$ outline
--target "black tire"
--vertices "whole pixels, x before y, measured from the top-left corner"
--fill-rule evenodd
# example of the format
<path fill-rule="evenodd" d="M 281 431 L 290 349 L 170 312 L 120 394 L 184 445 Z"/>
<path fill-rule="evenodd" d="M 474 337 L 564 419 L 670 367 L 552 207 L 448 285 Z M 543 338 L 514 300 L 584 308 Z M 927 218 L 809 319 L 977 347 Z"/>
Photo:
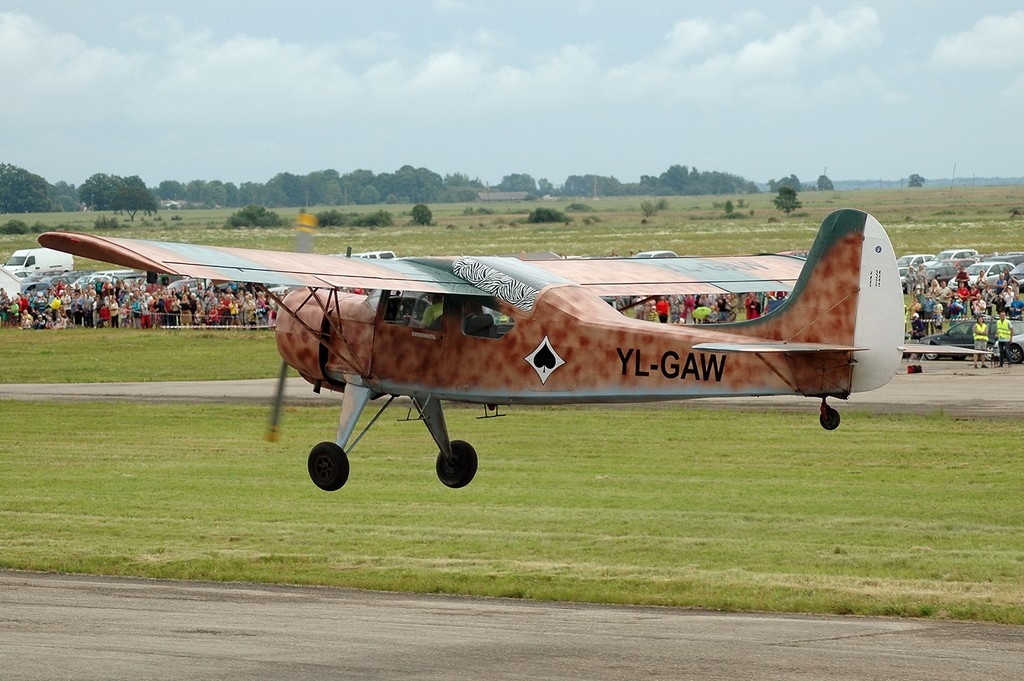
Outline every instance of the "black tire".
<path fill-rule="evenodd" d="M 1019 364 L 1024 363 L 1024 348 L 1014 343 L 1012 343 L 1009 348 L 1009 356 L 1011 364 Z"/>
<path fill-rule="evenodd" d="M 333 442 L 321 442 L 312 448 L 308 458 L 308 471 L 311 479 L 316 486 L 325 491 L 331 492 L 340 489 L 347 481 L 349 474 L 349 464 L 347 456 L 342 448 Z"/>
<path fill-rule="evenodd" d="M 819 418 L 820 425 L 827 430 L 835 430 L 840 424 L 841 419 L 838 411 L 830 407 L 825 407 Z"/>
<path fill-rule="evenodd" d="M 436 470 L 438 478 L 445 486 L 455 489 L 468 485 L 474 477 L 478 466 L 478 459 L 474 448 L 467 442 L 454 439 L 451 443 L 452 456 L 450 459 L 439 452 L 436 462 Z"/>

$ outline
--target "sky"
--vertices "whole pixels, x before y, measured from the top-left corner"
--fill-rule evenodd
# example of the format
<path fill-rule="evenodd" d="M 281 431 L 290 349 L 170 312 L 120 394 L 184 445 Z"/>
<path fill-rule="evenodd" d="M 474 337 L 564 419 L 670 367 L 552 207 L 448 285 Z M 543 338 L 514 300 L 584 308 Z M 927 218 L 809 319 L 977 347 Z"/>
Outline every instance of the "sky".
<path fill-rule="evenodd" d="M 127 0 L 0 0 L 0 160 L 45 177 L 78 185 L 94 173 L 140 176 L 150 187 L 168 179 L 263 183 L 282 171 L 301 175 L 317 170 L 393 172 L 405 164 L 497 184 L 508 174 L 523 173 L 561 185 L 569 175 L 599 174 L 632 183 L 676 165 L 735 174 L 760 183 L 794 174 L 801 180 L 897 180 L 915 173 L 925 178 L 1024 177 L 1024 10 L 1018 1 L 799 2 L 532 0 L 309 1 Z"/>

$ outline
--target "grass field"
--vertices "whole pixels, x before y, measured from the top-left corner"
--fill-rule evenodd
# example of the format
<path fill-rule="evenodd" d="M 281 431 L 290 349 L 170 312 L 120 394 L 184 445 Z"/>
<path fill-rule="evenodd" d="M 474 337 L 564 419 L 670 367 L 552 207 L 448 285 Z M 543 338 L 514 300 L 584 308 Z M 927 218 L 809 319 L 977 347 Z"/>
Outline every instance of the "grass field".
<path fill-rule="evenodd" d="M 0 345 L 3 349 L 4 365 L 2 383 L 83 383 L 135 381 L 227 380 L 276 377 L 281 362 L 272 330 L 183 330 L 99 329 L 75 328 L 58 331 L 37 331 L 6 328 L 0 330 Z"/>
<path fill-rule="evenodd" d="M 343 585 L 363 588 L 755 610 L 951 618 L 1024 624 L 1024 463 L 997 443 L 1022 441 L 1024 426 L 1018 421 L 845 413 L 842 429 L 825 434 L 812 414 L 717 412 L 689 405 L 639 408 L 516 409 L 509 418 L 478 422 L 475 410 L 449 409 L 449 429 L 475 445 L 482 459 L 477 479 L 463 490 L 448 490 L 434 477 L 435 448 L 421 426 L 384 417 L 351 455 L 353 475 L 343 491 L 325 495 L 308 481 L 304 458 L 313 443 L 334 437 L 337 411 L 319 407 L 288 408 L 281 443 L 262 442 L 264 407 L 119 403 L 28 403 L 0 401 L 0 567 L 160 577 Z M 466 214 L 466 206 L 434 207 L 435 226 L 351 230 L 320 230 L 319 252 L 389 248 L 403 254 L 556 252 L 593 255 L 661 247 L 694 254 L 743 253 L 807 247 L 826 212 L 845 205 L 869 209 L 889 228 L 898 252 L 931 252 L 957 244 L 988 250 L 1024 250 L 1022 223 L 1009 212 L 1024 205 L 1024 187 L 802 194 L 803 213 L 783 219 L 766 196 L 744 197 L 746 216 L 728 220 L 716 204 L 730 197 L 671 198 L 670 209 L 641 225 L 638 199 L 593 202 L 568 225 L 523 225 L 530 203 L 496 207 L 491 214 Z M 280 365 L 271 333 L 110 330 L 0 331 L 5 382 L 141 381 L 272 377 Z M 221 226 L 229 211 L 192 211 L 124 227 L 117 235 L 290 249 L 291 230 L 225 230 Z M 21 219 L 87 231 L 95 215 L 54 214 Z M 34 237 L 2 235 L 0 254 L 34 244 Z"/>
<path fill-rule="evenodd" d="M 839 192 L 800 192 L 803 209 L 787 217 L 773 207 L 771 193 L 736 196 L 667 197 L 669 207 L 645 222 L 639 206 L 646 197 L 562 200 L 555 202 L 523 202 L 493 205 L 465 204 L 431 205 L 435 223 L 428 227 L 411 225 L 409 205 L 349 206 L 343 210 L 364 211 L 389 210 L 394 216 L 396 226 L 380 228 L 325 228 L 318 231 L 313 249 L 322 253 L 390 249 L 401 255 L 475 254 L 480 255 L 546 251 L 567 255 L 628 255 L 632 250 L 669 249 L 688 255 L 742 254 L 808 248 L 822 219 L 834 209 L 852 207 L 872 212 L 888 229 L 897 253 L 935 252 L 956 245 L 972 246 L 982 251 L 1024 250 L 1024 218 L 1011 216 L 1012 210 L 1024 210 L 1024 186 L 999 186 Z M 111 235 L 234 246 L 290 250 L 294 244 L 292 228 L 262 229 L 225 229 L 224 224 L 232 209 L 159 212 L 156 217 L 129 222 L 120 217 L 122 229 L 106 233 Z M 57 229 L 92 231 L 95 219 L 112 215 L 79 212 L 7 216 L 24 221 L 38 231 Z M 526 224 L 527 213 L 542 204 L 569 212 L 571 224 Z M 36 245 L 34 235 L 0 235 L 0 256 Z M 728 219 L 723 206 L 727 200 L 744 204 Z M 75 265 L 81 269 L 107 267 L 103 264 L 82 260 Z M 276 209 L 286 219 L 298 213 L 299 208 Z M 589 210 L 569 211 L 571 204 L 584 204 Z"/>
<path fill-rule="evenodd" d="M 352 477 L 342 492 L 323 494 L 305 476 L 305 455 L 312 443 L 333 437 L 335 410 L 311 406 L 288 410 L 283 441 L 271 446 L 260 439 L 265 410 L 254 407 L 90 403 L 52 404 L 4 402 L 0 454 L 0 564 L 4 568 L 175 578 L 337 585 L 376 589 L 747 610 L 936 617 L 1024 624 L 1023 462 L 1002 447 L 966 448 L 984 432 L 987 441 L 1018 442 L 1024 434 L 1021 423 L 848 414 L 840 431 L 824 433 L 810 414 L 714 412 L 690 407 L 521 409 L 498 421 L 478 421 L 476 410 L 450 409 L 449 428 L 477 445 L 482 463 L 476 480 L 462 491 L 443 488 L 433 475 L 435 449 L 421 426 L 385 417 L 352 454 Z"/>

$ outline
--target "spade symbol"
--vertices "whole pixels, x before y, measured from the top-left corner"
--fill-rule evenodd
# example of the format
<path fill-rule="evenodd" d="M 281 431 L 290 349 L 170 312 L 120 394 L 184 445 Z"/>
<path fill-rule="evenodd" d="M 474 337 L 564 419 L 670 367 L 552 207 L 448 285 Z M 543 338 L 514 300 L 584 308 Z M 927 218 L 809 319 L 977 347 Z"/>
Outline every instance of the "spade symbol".
<path fill-rule="evenodd" d="M 545 344 L 533 355 L 533 365 L 539 370 L 546 370 L 549 372 L 555 368 L 557 360 L 555 355 L 549 346 Z"/>
<path fill-rule="evenodd" d="M 557 354 L 546 335 L 543 340 L 531 354 L 525 358 L 537 372 L 542 384 L 546 383 L 547 377 L 566 362 Z"/>

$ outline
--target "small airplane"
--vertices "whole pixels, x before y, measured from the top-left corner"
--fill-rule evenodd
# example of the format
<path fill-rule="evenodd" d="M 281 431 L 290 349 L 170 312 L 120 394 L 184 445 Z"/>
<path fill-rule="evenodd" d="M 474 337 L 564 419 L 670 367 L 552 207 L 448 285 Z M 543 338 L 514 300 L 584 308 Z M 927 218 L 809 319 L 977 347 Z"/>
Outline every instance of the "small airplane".
<path fill-rule="evenodd" d="M 436 471 L 441 482 L 452 489 L 466 486 L 476 474 L 479 458 L 470 443 L 449 438 L 442 401 L 482 404 L 485 417 L 501 416 L 499 406 L 586 403 L 638 403 L 692 398 L 797 394 L 820 399 L 819 424 L 829 431 L 839 426 L 841 416 L 826 400 L 882 387 L 893 377 L 901 359 L 904 328 L 902 287 L 891 242 L 878 220 L 864 212 L 845 208 L 826 217 L 806 258 L 782 255 L 655 258 L 611 258 L 526 261 L 511 257 L 420 257 L 369 259 L 136 240 L 54 231 L 39 236 L 40 245 L 89 258 L 158 273 L 292 289 L 280 298 L 276 340 L 281 357 L 319 392 L 323 388 L 344 392 L 336 441 L 314 445 L 307 462 L 311 480 L 324 491 L 339 490 L 349 478 L 348 454 L 397 396 L 411 400 L 410 420 L 422 420 L 437 446 Z M 785 304 L 755 320 L 718 324 L 663 324 L 626 317 L 603 297 L 788 291 Z M 371 400 L 387 396 L 385 404 L 353 440 L 358 420 Z M 309 236 L 316 218 L 302 213 L 296 227 Z"/>

